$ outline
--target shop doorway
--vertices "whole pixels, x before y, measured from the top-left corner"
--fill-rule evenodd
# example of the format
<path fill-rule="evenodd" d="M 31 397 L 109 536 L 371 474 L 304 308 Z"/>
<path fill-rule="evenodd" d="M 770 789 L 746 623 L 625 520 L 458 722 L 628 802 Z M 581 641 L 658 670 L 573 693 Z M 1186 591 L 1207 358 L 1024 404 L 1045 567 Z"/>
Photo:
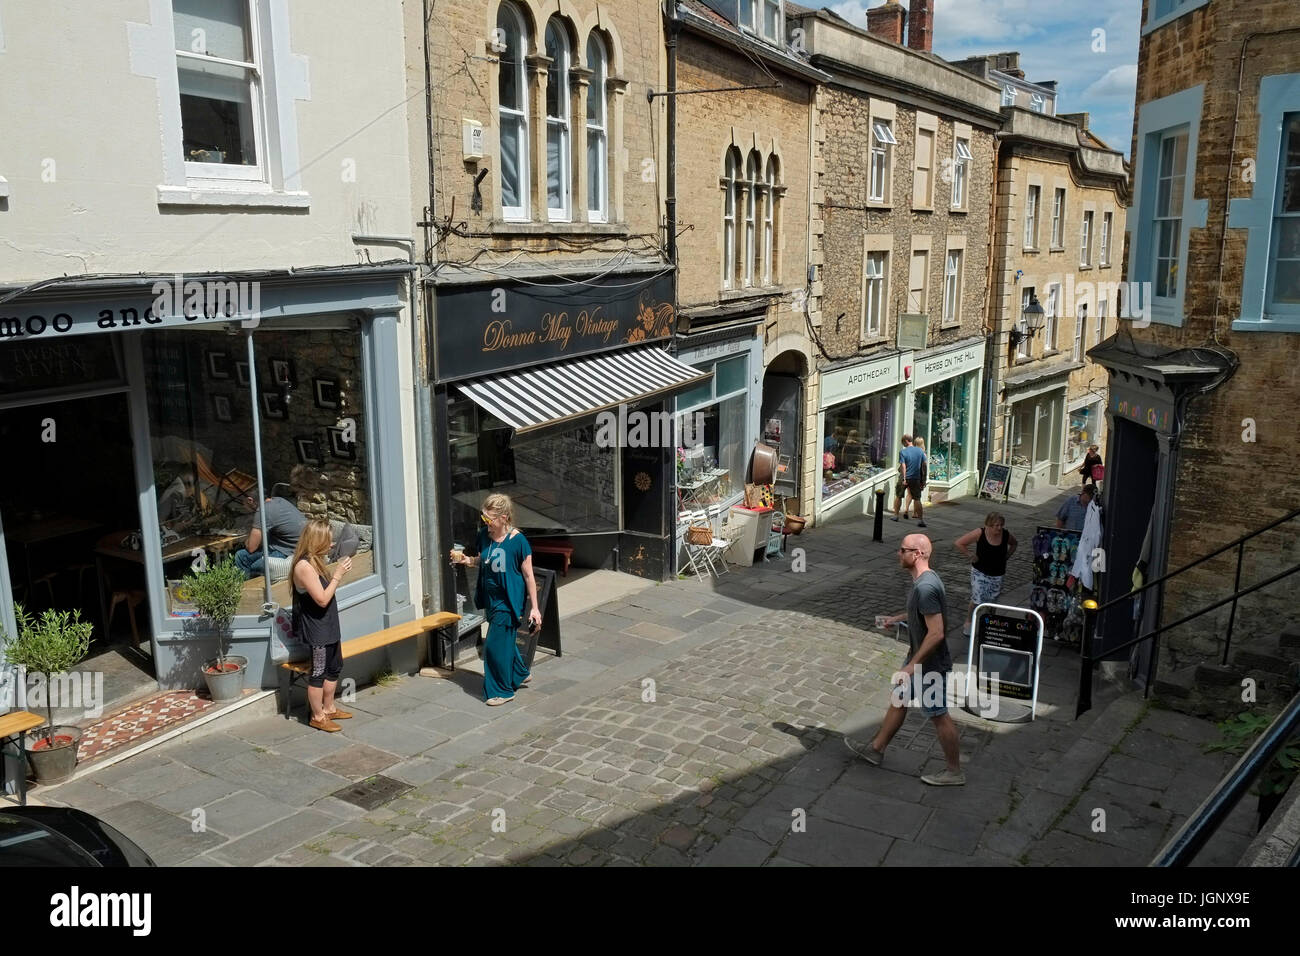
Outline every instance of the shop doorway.
<path fill-rule="evenodd" d="M 775 491 L 780 499 L 792 498 L 802 503 L 800 446 L 802 441 L 802 423 L 803 379 L 806 373 L 806 361 L 801 352 L 787 351 L 773 360 L 764 374 L 760 418 L 760 436 L 764 442 L 778 448 L 778 470 Z"/>
<path fill-rule="evenodd" d="M 104 673 L 104 703 L 154 689 L 150 651 L 150 610 L 145 582 L 143 550 L 129 552 L 139 560 L 107 561 L 104 548 L 137 534 L 140 526 L 127 395 L 123 392 L 0 408 L 0 438 L 8 452 L 8 467 L 0 471 L 0 499 L 11 596 L 28 612 L 38 615 L 48 608 L 74 610 L 94 626 L 90 655 L 76 670 Z"/>
<path fill-rule="evenodd" d="M 1155 431 L 1131 422 L 1116 418 L 1107 452 L 1107 480 L 1105 484 L 1105 529 L 1103 538 L 1106 560 L 1101 599 L 1105 603 L 1123 596 L 1132 590 L 1132 573 L 1141 557 L 1155 507 L 1159 450 Z M 1100 655 L 1105 657 L 1107 650 L 1136 636 L 1133 600 L 1122 601 L 1101 616 L 1097 633 Z"/>

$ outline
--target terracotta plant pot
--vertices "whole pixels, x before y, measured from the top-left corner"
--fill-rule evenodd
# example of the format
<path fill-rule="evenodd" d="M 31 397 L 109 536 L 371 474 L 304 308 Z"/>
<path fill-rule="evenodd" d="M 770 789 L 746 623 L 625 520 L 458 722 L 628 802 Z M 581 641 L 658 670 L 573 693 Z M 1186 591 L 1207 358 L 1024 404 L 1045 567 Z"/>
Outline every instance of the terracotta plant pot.
<path fill-rule="evenodd" d="M 806 519 L 802 517 L 794 515 L 787 515 L 785 521 L 783 533 L 797 535 L 801 533 L 806 524 Z"/>

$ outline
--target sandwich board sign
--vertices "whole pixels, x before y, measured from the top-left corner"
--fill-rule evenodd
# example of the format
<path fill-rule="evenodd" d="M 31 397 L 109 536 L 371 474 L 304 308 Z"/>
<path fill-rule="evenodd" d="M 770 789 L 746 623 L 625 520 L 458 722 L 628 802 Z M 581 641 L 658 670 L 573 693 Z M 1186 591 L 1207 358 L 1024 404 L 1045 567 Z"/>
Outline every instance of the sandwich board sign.
<path fill-rule="evenodd" d="M 965 708 L 968 712 L 1003 722 L 1029 722 L 1035 716 L 1044 625 L 1042 617 L 1032 609 L 985 603 L 975 608 L 972 620 L 966 679 L 967 694 Z M 994 707 L 972 710 L 972 700 L 993 698 Z"/>

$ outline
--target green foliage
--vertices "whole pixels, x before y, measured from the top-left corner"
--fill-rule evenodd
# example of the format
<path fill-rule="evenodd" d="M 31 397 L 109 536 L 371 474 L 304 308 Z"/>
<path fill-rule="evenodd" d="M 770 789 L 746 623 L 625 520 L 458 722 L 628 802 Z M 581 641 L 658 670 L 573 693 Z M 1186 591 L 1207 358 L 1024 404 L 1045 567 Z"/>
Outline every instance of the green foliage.
<path fill-rule="evenodd" d="M 21 604 L 15 602 L 14 611 L 19 635 L 4 645 L 5 658 L 12 664 L 46 676 L 47 682 L 54 675 L 65 673 L 85 658 L 89 651 L 94 624 L 80 620 L 80 611 L 46 609 L 37 619 L 30 615 Z M 47 739 L 52 735 L 54 726 L 52 698 L 47 694 Z"/>
<path fill-rule="evenodd" d="M 80 611 L 46 609 L 37 619 L 29 615 L 17 601 L 14 606 L 18 630 L 18 637 L 5 645 L 5 657 L 13 664 L 34 672 L 43 673 L 48 677 L 68 671 L 87 656 L 93 631 L 93 623 L 80 620 Z"/>
<path fill-rule="evenodd" d="M 1242 755 L 1272 722 L 1276 715 L 1240 712 L 1235 717 L 1218 723 L 1221 734 L 1221 740 L 1207 745 L 1205 749 L 1210 752 L 1218 751 L 1234 755 Z M 1259 777 L 1259 793 L 1266 796 L 1285 792 L 1294 778 L 1300 773 L 1300 737 L 1285 744 L 1278 752 L 1273 761 Z"/>
<path fill-rule="evenodd" d="M 225 655 L 223 638 L 227 635 L 242 598 L 242 591 L 245 580 L 244 574 L 231 556 L 201 572 L 192 572 L 184 578 L 183 585 L 189 592 L 191 600 L 202 617 L 207 619 L 218 633 L 220 643 L 218 647 L 218 666 L 223 665 Z"/>
<path fill-rule="evenodd" d="M 183 583 L 200 615 L 209 620 L 214 627 L 223 632 L 228 629 L 239 607 L 245 576 L 232 557 L 201 572 L 192 572 L 185 577 Z"/>

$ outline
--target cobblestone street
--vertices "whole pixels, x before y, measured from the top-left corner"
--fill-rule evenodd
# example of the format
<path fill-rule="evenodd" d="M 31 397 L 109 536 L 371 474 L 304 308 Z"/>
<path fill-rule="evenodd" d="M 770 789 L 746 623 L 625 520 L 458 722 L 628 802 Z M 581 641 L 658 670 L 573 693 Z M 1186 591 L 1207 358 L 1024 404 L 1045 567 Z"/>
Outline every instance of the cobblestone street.
<path fill-rule="evenodd" d="M 359 691 L 343 733 L 328 735 L 277 717 L 258 718 L 191 740 L 180 740 L 40 795 L 95 812 L 134 838 L 163 864 L 208 865 L 694 865 L 1144 864 L 1227 769 L 1226 758 L 1202 752 L 1213 725 L 1148 707 L 1140 695 L 1099 681 L 1094 709 L 1073 721 L 1078 652 L 1054 645 L 1045 648 L 1038 720 L 1029 725 L 998 724 L 955 711 L 969 784 L 960 788 L 927 788 L 918 776 L 943 764 L 931 724 L 912 713 L 878 769 L 853 757 L 841 738 L 870 736 L 888 703 L 888 679 L 906 656 L 903 644 L 868 629 L 875 614 L 901 609 L 908 584 L 893 549 L 913 524 L 885 522 L 885 542 L 872 543 L 868 518 L 809 532 L 788 542 L 806 549 L 807 572 L 792 575 L 789 558 L 731 572 L 715 586 L 691 579 L 660 585 L 563 620 L 564 657 L 539 654 L 536 678 L 507 708 L 484 708 L 477 676 L 462 670 L 451 680 L 412 677 Z M 982 520 L 987 501 L 936 506 L 926 515 L 949 596 L 949 642 L 958 662 L 967 656 L 960 630 L 968 593 L 965 568 L 950 541 Z M 1246 800 L 1198 862 L 1235 863 L 1250 838 L 1253 816 Z M 336 794 L 377 774 L 408 786 L 404 793 L 368 811 Z M 999 506 L 1022 542 L 1054 512 L 1055 502 L 1040 508 Z M 1027 594 L 1028 562 L 1014 559 L 1005 598 L 1018 604 Z M 1109 822 L 1101 832 L 1092 825 L 1100 808 Z"/>

